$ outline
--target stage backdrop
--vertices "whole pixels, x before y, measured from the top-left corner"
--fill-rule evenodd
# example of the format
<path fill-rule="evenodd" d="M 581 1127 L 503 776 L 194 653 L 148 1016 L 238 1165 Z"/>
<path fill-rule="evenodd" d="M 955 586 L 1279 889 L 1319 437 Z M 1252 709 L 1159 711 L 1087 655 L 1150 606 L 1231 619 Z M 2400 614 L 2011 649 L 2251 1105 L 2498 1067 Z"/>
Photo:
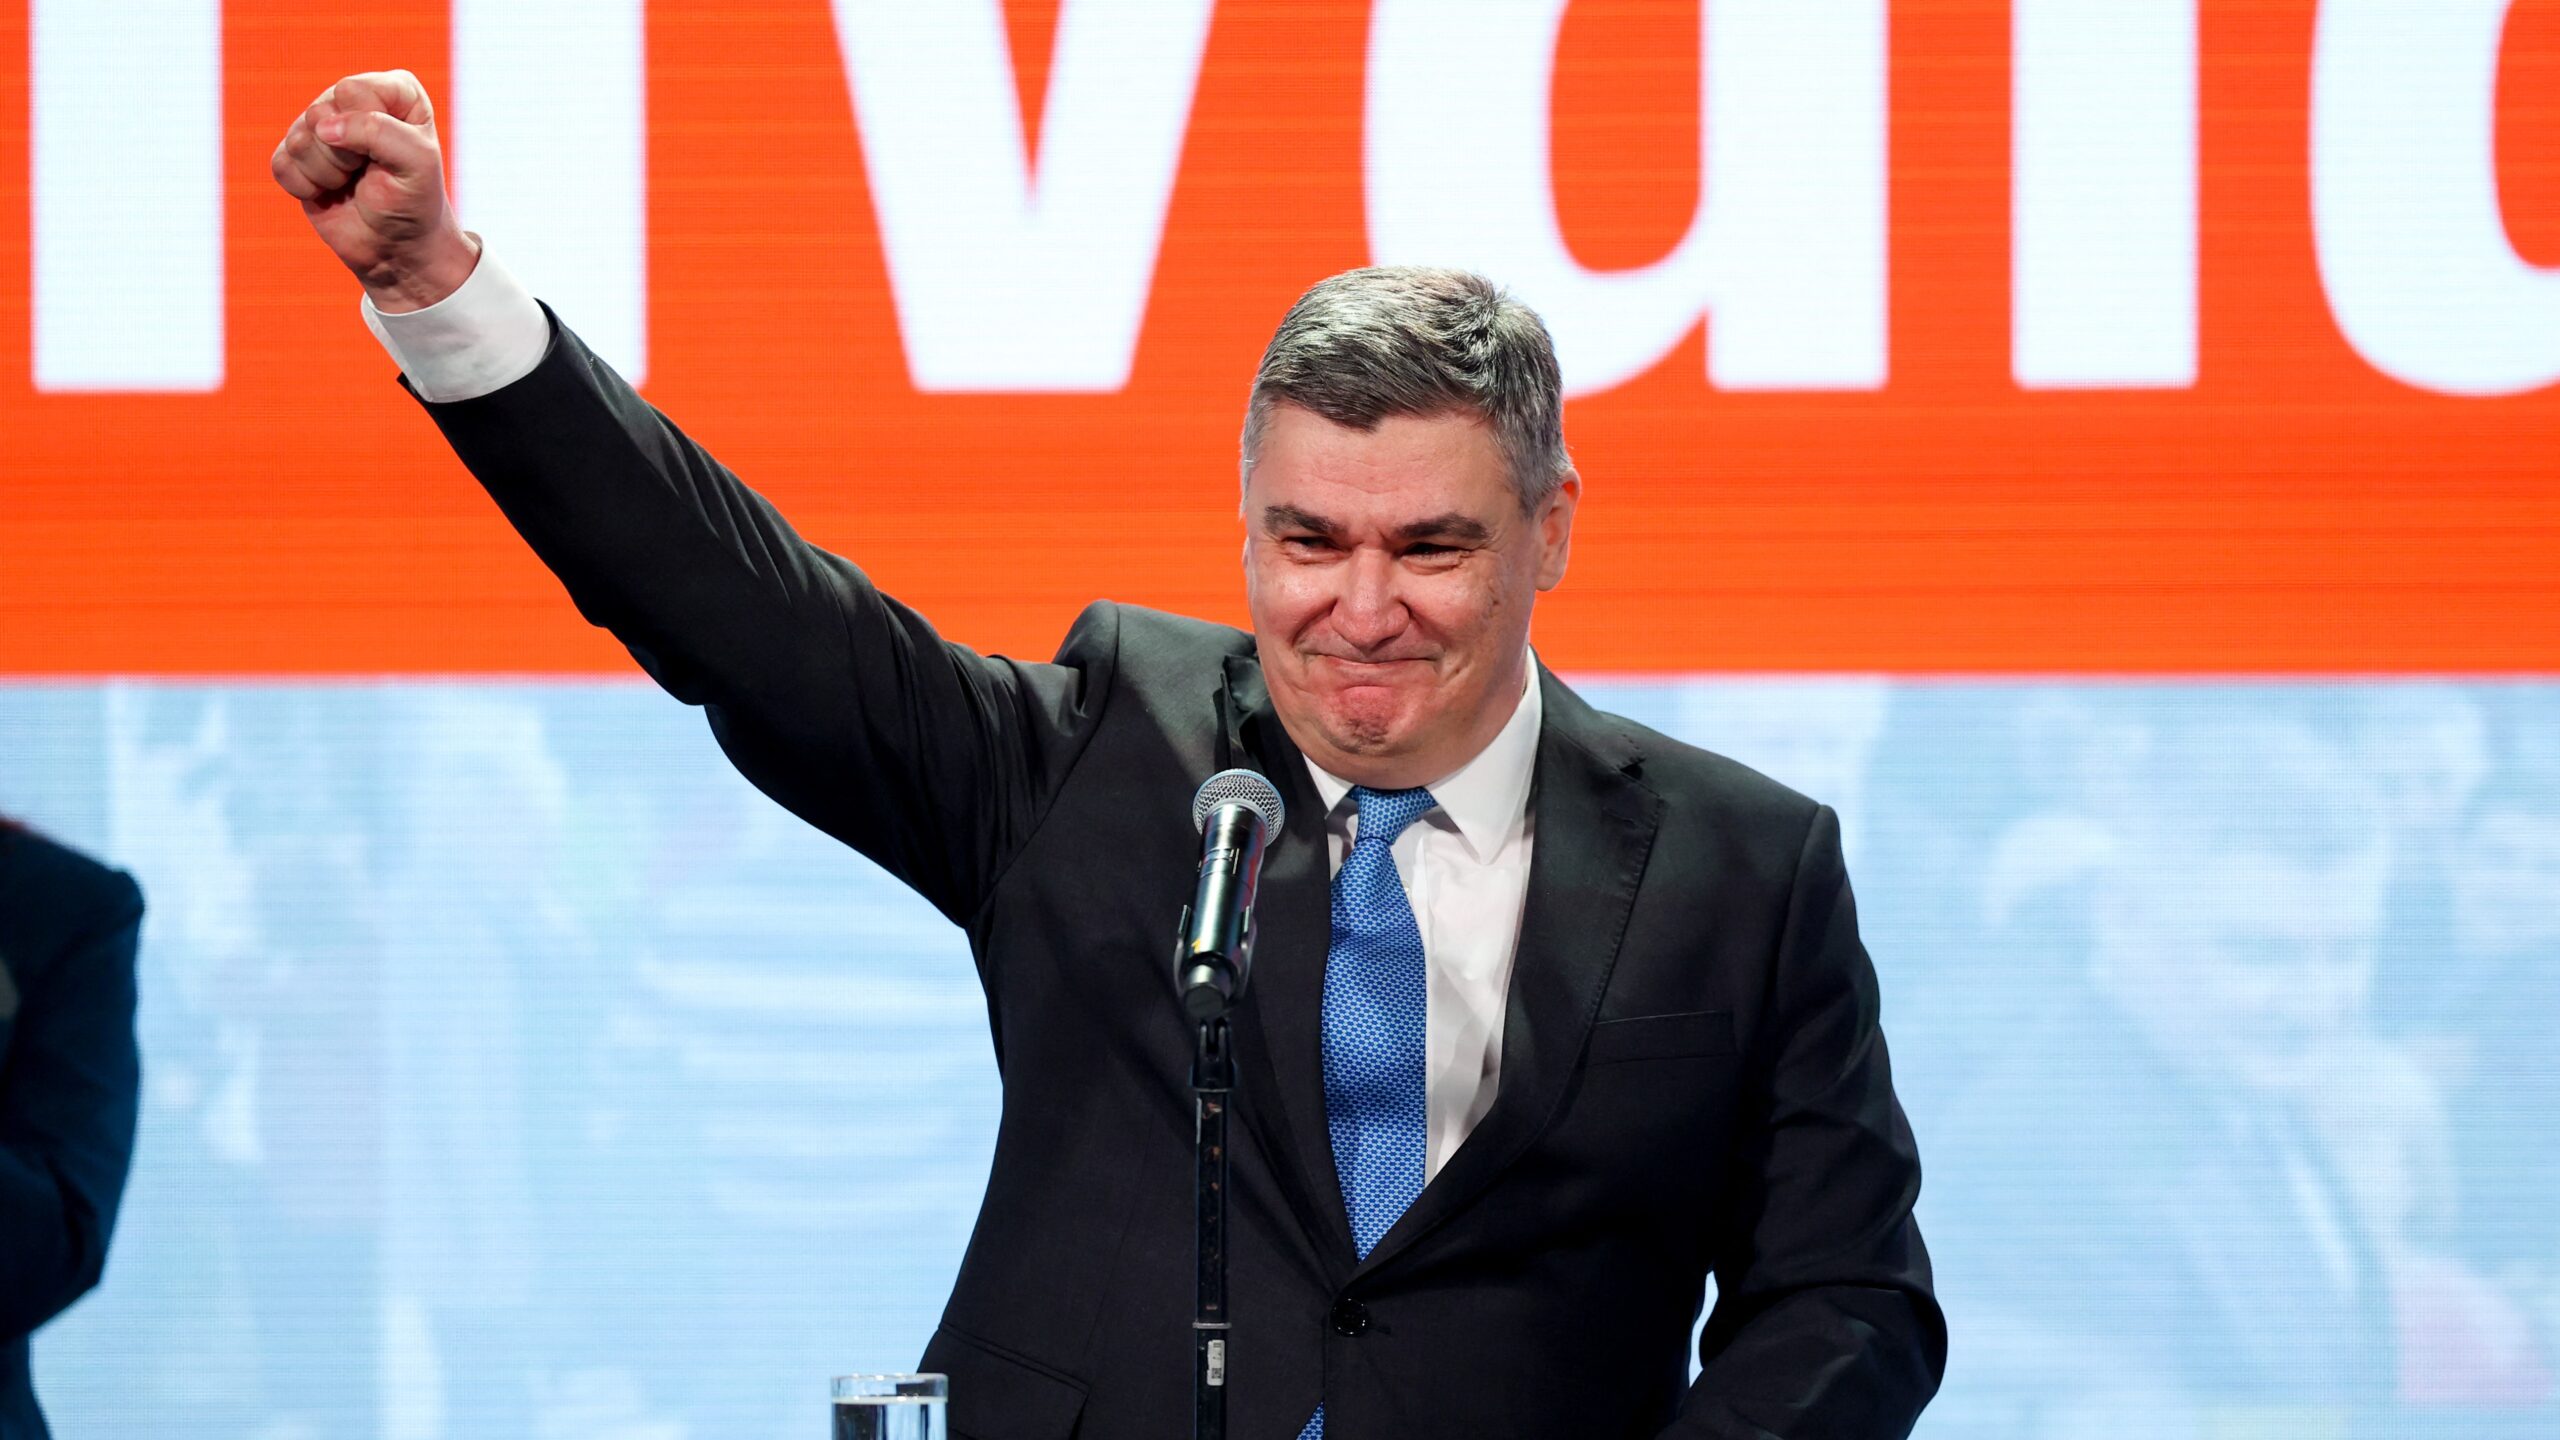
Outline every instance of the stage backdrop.
<path fill-rule="evenodd" d="M 926 907 L 729 775 L 701 724 L 578 617 L 416 412 L 265 158 L 295 112 L 341 73 L 403 65 L 434 93 L 463 220 L 616 365 L 801 525 L 973 646 L 1036 657 L 1095 595 L 1240 621 L 1233 441 L 1255 355 L 1290 298 L 1319 275 L 1367 262 L 1462 263 L 1510 284 L 1556 331 L 1586 496 L 1572 576 L 1540 609 L 1539 652 L 1605 705 L 1760 767 L 1842 809 L 1900 1076 L 1930 1168 L 1923 1208 L 1956 1337 L 1948 1388 L 1920 1434 L 2054 1440 L 2549 1436 L 2560 1422 L 2560 684 L 2560 0 L 1381 0 L 1369 5 L 1197 0 L 0 0 L 0 805 L 134 870 L 146 888 L 143 1141 L 106 1288 L 37 1340 L 38 1381 L 65 1435 L 690 1440 L 815 1435 L 826 1374 L 910 1363 L 932 1326 L 984 1179 L 998 1089 L 965 947 Z"/>

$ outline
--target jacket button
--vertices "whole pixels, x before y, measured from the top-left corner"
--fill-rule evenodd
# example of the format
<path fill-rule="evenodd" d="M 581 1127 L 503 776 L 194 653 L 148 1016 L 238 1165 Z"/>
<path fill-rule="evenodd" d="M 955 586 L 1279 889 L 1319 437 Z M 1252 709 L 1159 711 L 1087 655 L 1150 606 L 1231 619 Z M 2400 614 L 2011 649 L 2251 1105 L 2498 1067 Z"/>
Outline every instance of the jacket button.
<path fill-rule="evenodd" d="M 1331 1313 L 1332 1324 L 1338 1334 L 1348 1337 L 1356 1337 L 1365 1333 L 1371 1324 L 1367 1307 L 1359 1300 L 1346 1297 L 1336 1301 Z"/>

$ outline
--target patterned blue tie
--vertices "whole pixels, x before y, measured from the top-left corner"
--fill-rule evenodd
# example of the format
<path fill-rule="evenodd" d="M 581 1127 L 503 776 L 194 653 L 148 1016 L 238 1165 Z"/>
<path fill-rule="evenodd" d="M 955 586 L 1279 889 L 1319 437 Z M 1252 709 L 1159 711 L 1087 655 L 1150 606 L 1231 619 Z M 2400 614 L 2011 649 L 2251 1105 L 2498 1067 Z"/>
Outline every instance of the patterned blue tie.
<path fill-rule="evenodd" d="M 1358 822 L 1354 845 L 1334 879 L 1331 894 L 1331 941 L 1323 987 L 1322 1050 L 1327 1121 L 1338 1176 L 1357 1254 L 1364 1260 L 1423 1188 L 1428 1136 L 1425 1098 L 1427 975 L 1422 939 L 1391 850 L 1396 837 L 1437 803 L 1425 788 L 1383 792 L 1355 786 Z M 1319 1404 L 1299 1440 L 1323 1440 L 1324 1412 Z"/>

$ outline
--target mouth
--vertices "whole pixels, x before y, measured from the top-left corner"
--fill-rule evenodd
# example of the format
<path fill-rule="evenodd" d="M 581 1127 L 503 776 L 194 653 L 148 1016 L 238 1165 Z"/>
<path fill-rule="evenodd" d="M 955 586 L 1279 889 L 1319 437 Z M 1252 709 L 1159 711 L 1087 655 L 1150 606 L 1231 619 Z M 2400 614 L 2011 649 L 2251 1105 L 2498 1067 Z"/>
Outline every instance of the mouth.
<path fill-rule="evenodd" d="M 1329 655 L 1317 655 L 1309 657 L 1348 685 L 1390 683 L 1413 673 L 1419 667 L 1427 667 L 1430 662 L 1421 658 L 1358 659 Z"/>

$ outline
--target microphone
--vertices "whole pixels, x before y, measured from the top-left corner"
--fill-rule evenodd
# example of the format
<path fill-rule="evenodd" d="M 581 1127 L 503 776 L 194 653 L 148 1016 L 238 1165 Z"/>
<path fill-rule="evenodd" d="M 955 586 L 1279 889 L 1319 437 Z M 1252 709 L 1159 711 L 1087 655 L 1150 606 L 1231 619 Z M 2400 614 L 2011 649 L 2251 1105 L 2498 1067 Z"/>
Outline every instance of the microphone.
<path fill-rule="evenodd" d="M 1286 813 L 1278 790 L 1260 773 L 1240 768 L 1221 771 L 1202 783 L 1192 803 L 1193 818 L 1201 833 L 1201 857 L 1194 893 L 1180 923 L 1175 959 L 1175 981 L 1185 1013 L 1197 1023 L 1223 1016 L 1242 994 L 1249 978 L 1254 929 L 1252 913 L 1260 865 L 1270 837 L 1280 831 Z"/>

